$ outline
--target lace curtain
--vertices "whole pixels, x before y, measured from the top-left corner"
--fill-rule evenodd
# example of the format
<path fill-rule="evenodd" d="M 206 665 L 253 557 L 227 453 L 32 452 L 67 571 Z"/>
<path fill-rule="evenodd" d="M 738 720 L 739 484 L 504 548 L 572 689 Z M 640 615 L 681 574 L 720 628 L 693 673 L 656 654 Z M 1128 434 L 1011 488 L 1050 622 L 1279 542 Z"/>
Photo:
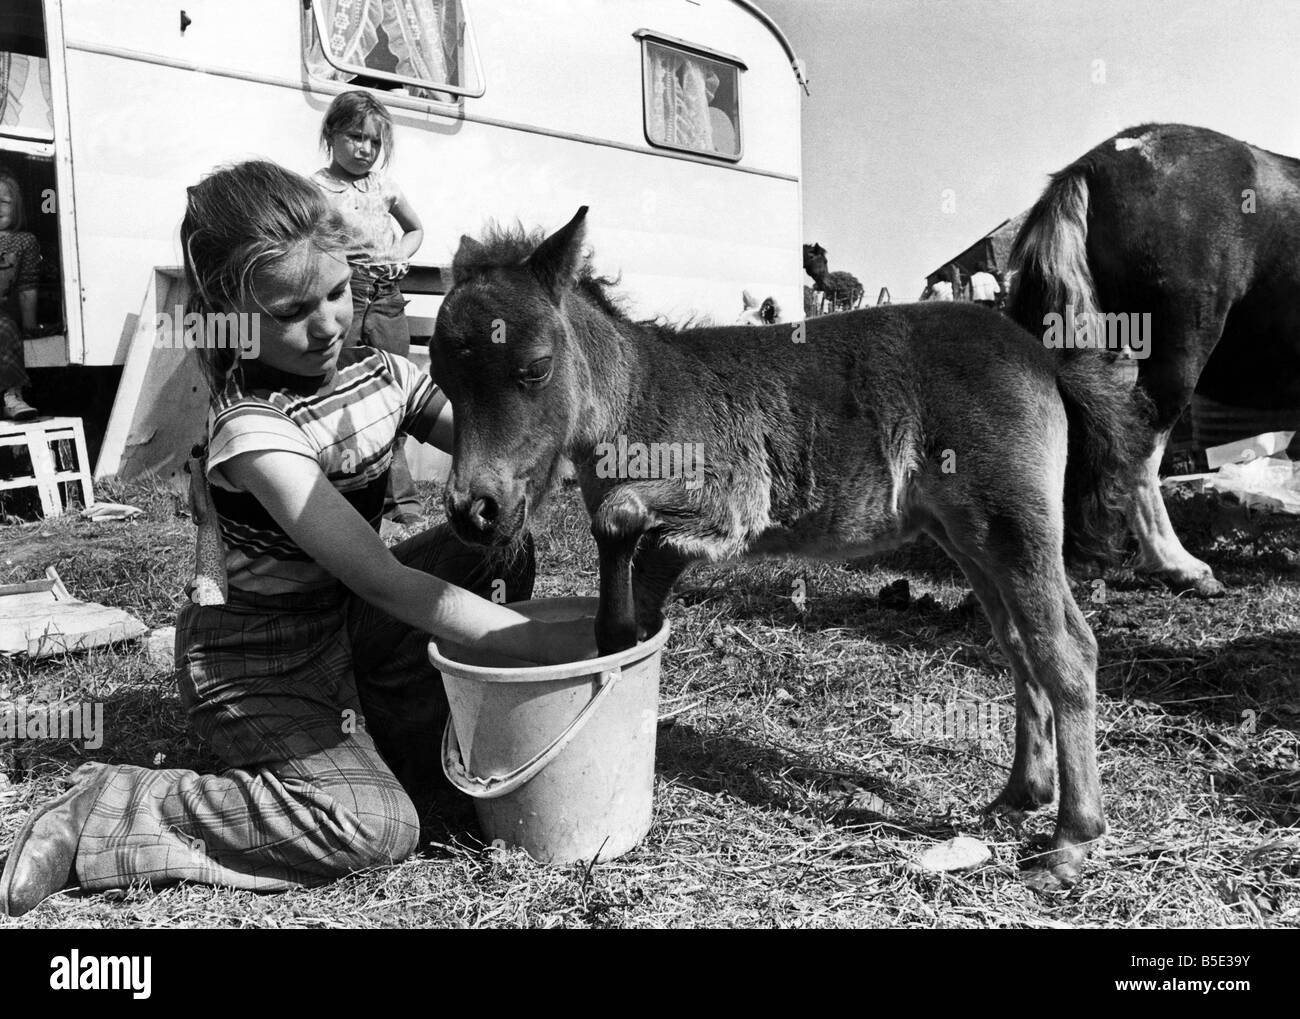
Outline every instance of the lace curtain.
<path fill-rule="evenodd" d="M 53 139 L 53 119 L 49 63 L 45 58 L 5 52 L 0 54 L 0 128 L 18 128 L 25 134 L 38 134 L 49 139 Z"/>
<path fill-rule="evenodd" d="M 649 109 L 650 133 L 655 140 L 663 144 L 710 151 L 715 149 L 709 102 L 718 85 L 718 76 L 699 59 L 655 46 L 649 46 L 651 89 Z"/>
<path fill-rule="evenodd" d="M 388 41 L 388 49 L 396 59 L 395 73 L 434 83 L 453 84 L 458 64 L 459 13 L 457 0 L 312 0 L 320 5 L 329 33 L 329 50 L 339 63 L 385 69 L 369 59 L 378 45 L 381 27 Z M 353 76 L 337 71 L 324 59 L 315 31 L 315 19 L 308 12 L 312 42 L 307 61 L 312 75 L 331 80 L 350 80 Z"/>

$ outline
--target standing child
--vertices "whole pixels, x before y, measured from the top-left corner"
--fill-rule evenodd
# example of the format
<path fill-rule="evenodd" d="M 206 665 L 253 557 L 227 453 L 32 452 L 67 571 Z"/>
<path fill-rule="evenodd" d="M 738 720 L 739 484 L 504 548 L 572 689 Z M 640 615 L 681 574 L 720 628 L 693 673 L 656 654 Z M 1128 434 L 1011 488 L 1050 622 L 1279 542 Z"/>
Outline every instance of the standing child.
<path fill-rule="evenodd" d="M 415 849 L 420 829 L 415 809 L 398 778 L 436 767 L 439 716 L 447 711 L 440 678 L 426 660 L 428 635 L 534 662 L 581 659 L 591 643 L 591 621 L 542 625 L 484 597 L 503 579 L 506 599 L 528 598 L 534 577 L 531 544 L 500 560 L 460 543 L 444 525 L 387 549 L 377 534 L 391 452 L 403 429 L 419 439 L 450 446 L 450 404 L 429 380 L 400 356 L 344 343 L 352 317 L 344 224 L 307 180 L 268 162 L 249 162 L 216 172 L 190 190 L 180 237 L 193 311 L 261 318 L 246 356 L 222 343 L 197 347 L 211 390 L 206 471 L 224 538 L 229 589 L 226 605 L 184 604 L 177 621 L 176 656 L 180 697 L 194 726 L 228 768 L 221 775 L 90 763 L 75 771 L 69 792 L 37 809 L 18 834 L 0 880 L 0 912 L 16 917 L 70 884 L 93 890 L 190 881 L 267 892 L 318 883 L 364 868 L 400 861 Z"/>
<path fill-rule="evenodd" d="M 410 260 L 423 241 L 423 230 L 418 216 L 395 182 L 383 172 L 391 157 L 393 145 L 392 120 L 386 108 L 366 91 L 353 91 L 338 95 L 329 106 L 321 126 L 321 145 L 331 156 L 330 164 L 312 174 L 312 180 L 344 216 L 354 237 L 347 256 L 352 267 L 351 286 L 354 315 L 347 342 L 365 344 L 405 357 L 409 356 L 410 336 L 398 281 L 408 273 Z M 401 525 L 421 522 L 421 506 L 401 448 L 394 455 L 390 492 L 386 495 L 385 514 Z"/>
<path fill-rule="evenodd" d="M 15 420 L 31 419 L 37 415 L 37 410 L 24 401 L 21 389 L 30 383 L 24 365 L 23 332 L 34 333 L 37 327 L 37 290 L 41 257 L 37 240 L 33 234 L 24 230 L 25 218 L 21 189 L 15 176 L 0 168 L 0 397 L 3 416 Z M 10 299 L 16 294 L 22 331 L 10 313 Z"/>

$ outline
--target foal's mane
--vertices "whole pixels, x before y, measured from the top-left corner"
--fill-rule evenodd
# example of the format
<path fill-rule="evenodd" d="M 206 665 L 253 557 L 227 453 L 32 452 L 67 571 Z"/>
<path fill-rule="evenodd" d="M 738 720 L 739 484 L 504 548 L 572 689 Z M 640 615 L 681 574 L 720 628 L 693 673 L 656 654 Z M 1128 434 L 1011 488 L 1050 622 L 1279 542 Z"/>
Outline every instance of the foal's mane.
<path fill-rule="evenodd" d="M 527 230 L 519 221 L 506 226 L 490 220 L 478 241 L 479 247 L 464 253 L 458 253 L 454 265 L 458 273 L 473 274 L 483 273 L 496 268 L 508 268 L 523 265 L 547 236 L 542 229 Z M 589 248 L 584 250 L 575 285 L 605 313 L 621 322 L 635 324 L 627 314 L 613 290 L 619 285 L 621 277 L 612 278 L 598 275 L 592 264 L 593 251 Z"/>
<path fill-rule="evenodd" d="M 504 225 L 493 220 L 486 224 L 475 248 L 458 250 L 453 265 L 455 277 L 479 275 L 500 268 L 514 268 L 523 265 L 547 236 L 542 228 L 528 230 L 518 221 Z M 689 315 L 683 320 L 671 321 L 663 316 L 647 319 L 635 320 L 628 315 L 615 288 L 619 286 L 622 277 L 599 276 L 591 262 L 595 252 L 585 247 L 574 285 L 603 312 L 618 323 L 664 337 L 675 335 L 690 329 L 715 325 L 706 318 Z"/>

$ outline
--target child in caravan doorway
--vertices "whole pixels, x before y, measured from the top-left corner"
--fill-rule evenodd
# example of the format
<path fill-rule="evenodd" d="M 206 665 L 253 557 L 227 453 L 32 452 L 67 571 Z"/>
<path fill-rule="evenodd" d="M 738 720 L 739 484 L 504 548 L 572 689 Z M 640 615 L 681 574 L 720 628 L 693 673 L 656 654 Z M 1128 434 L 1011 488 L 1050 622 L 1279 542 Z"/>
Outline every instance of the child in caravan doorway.
<path fill-rule="evenodd" d="M 41 258 L 38 242 L 33 234 L 24 230 L 25 218 L 21 189 L 16 178 L 5 169 L 0 168 L 0 394 L 2 417 L 26 421 L 39 413 L 23 399 L 22 388 L 29 384 L 24 361 L 23 332 L 36 332 L 39 271 Z M 16 296 L 22 331 L 10 312 L 10 302 Z"/>
<path fill-rule="evenodd" d="M 535 572 L 531 541 L 493 554 L 461 544 L 445 524 L 388 549 L 377 534 L 393 442 L 400 432 L 449 447 L 452 407 L 430 380 L 402 357 L 345 342 L 352 316 L 344 224 L 312 183 L 269 162 L 249 162 L 216 172 L 190 189 L 180 239 L 193 312 L 259 318 L 258 349 L 199 344 L 197 351 L 211 388 L 206 471 L 225 545 L 229 592 L 224 605 L 185 604 L 178 615 L 175 648 L 180 699 L 194 727 L 227 768 L 220 774 L 87 762 L 70 775 L 70 790 L 34 811 L 15 839 L 0 879 L 0 914 L 21 915 L 66 886 L 98 890 L 187 881 L 267 892 L 317 884 L 369 867 L 403 860 L 417 845 L 420 824 L 408 790 L 437 775 L 439 725 L 448 710 L 439 675 L 427 661 L 428 635 L 530 662 L 554 663 L 590 657 L 591 621 L 538 623 L 488 598 L 503 586 L 506 601 L 529 598 Z"/>
<path fill-rule="evenodd" d="M 404 357 L 409 356 L 410 338 L 403 297 L 397 283 L 409 271 L 409 261 L 423 241 L 423 230 L 418 215 L 395 182 L 384 172 L 393 150 L 392 119 L 386 108 L 366 91 L 352 91 L 338 95 L 327 110 L 321 126 L 321 145 L 332 157 L 329 165 L 316 171 L 311 178 L 335 208 L 343 214 L 353 235 L 348 257 L 352 267 L 351 288 L 354 315 L 347 342 L 365 344 Z M 409 525 L 422 523 L 421 506 L 401 448 L 394 451 L 391 487 L 386 497 L 385 514 L 399 524 Z"/>

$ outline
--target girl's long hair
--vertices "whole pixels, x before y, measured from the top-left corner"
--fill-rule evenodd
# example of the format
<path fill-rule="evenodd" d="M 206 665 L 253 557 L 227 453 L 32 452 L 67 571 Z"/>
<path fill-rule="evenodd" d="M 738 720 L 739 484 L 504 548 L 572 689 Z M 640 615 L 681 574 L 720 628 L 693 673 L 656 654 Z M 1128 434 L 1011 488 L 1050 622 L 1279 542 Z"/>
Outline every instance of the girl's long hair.
<path fill-rule="evenodd" d="M 349 244 L 348 230 L 340 214 L 332 209 L 320 190 L 304 178 L 269 161 L 255 160 L 220 168 L 187 190 L 186 212 L 180 230 L 185 275 L 190 291 L 185 311 L 203 316 L 227 313 L 236 305 L 256 303 L 252 280 L 257 271 L 306 242 L 321 251 L 345 253 Z M 200 341 L 194 347 L 212 395 L 220 394 L 237 364 L 241 348 L 232 344 L 220 348 Z"/>

